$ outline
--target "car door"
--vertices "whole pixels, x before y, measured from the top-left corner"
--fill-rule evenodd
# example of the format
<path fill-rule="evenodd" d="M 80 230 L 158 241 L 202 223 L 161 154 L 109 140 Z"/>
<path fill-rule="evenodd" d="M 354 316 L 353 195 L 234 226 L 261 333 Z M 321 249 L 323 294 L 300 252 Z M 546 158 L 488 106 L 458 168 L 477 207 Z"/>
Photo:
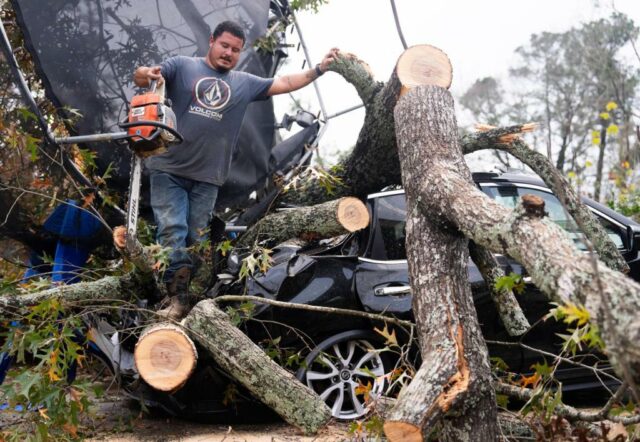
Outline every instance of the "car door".
<path fill-rule="evenodd" d="M 406 208 L 404 192 L 400 190 L 371 195 L 368 200 L 371 216 L 370 226 L 358 260 L 355 278 L 356 291 L 365 310 L 376 312 L 386 312 L 401 317 L 411 317 L 411 295 L 406 257 L 405 240 L 405 228 Z"/>
<path fill-rule="evenodd" d="M 404 191 L 398 190 L 370 195 L 368 200 L 371 216 L 371 223 L 357 263 L 355 282 L 356 291 L 366 311 L 385 312 L 408 318 L 411 314 L 411 294 L 405 248 L 406 234 L 405 227 L 406 221 L 406 205 Z M 478 294 L 486 293 L 484 281 L 476 266 L 469 260 L 468 273 L 476 301 L 480 298 L 485 299 Z"/>

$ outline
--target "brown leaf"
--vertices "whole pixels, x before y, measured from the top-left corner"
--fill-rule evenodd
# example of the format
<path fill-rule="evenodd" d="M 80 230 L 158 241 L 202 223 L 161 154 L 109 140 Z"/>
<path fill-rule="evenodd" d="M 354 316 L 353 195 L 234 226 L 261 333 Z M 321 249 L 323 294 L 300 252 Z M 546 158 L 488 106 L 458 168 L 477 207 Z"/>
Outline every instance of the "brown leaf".
<path fill-rule="evenodd" d="M 126 228 L 123 226 L 118 226 L 114 228 L 113 233 L 113 241 L 117 248 L 122 249 L 125 247 L 126 241 Z"/>
<path fill-rule="evenodd" d="M 628 433 L 625 427 L 622 423 L 613 423 L 609 429 L 606 435 L 606 440 L 614 442 L 622 441 L 626 441 L 628 437 Z"/>
<path fill-rule="evenodd" d="M 32 181 L 31 186 L 35 189 L 40 189 L 38 190 L 49 188 L 53 185 L 53 180 L 49 177 L 43 177 L 41 178 L 36 178 Z"/>
<path fill-rule="evenodd" d="M 535 387 L 539 381 L 540 381 L 541 377 L 538 373 L 534 373 L 534 374 L 528 377 L 523 375 L 521 379 L 520 378 L 520 383 L 522 387 L 526 387 L 530 385 L 533 387 Z"/>
<path fill-rule="evenodd" d="M 92 192 L 83 197 L 83 201 L 82 208 L 85 208 L 93 204 L 94 201 L 96 196 L 95 197 L 95 193 Z"/>
<path fill-rule="evenodd" d="M 74 438 L 78 438 L 77 430 L 77 426 L 67 423 L 62 426 L 64 430 Z"/>

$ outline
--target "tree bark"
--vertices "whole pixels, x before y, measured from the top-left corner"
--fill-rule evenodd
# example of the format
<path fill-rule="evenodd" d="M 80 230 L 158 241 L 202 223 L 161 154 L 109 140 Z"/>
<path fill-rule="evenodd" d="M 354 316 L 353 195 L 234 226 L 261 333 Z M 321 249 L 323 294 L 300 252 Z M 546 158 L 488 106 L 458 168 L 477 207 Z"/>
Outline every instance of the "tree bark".
<path fill-rule="evenodd" d="M 497 436 L 497 414 L 486 345 L 481 334 L 466 271 L 468 256 L 468 241 L 446 218 L 447 193 L 441 190 L 424 195 L 422 187 L 430 187 L 433 181 L 447 180 L 444 176 L 432 173 L 430 165 L 437 161 L 447 162 L 461 179 L 472 185 L 471 176 L 458 145 L 457 130 L 451 95 L 444 89 L 436 86 L 420 86 L 410 91 L 400 99 L 395 110 L 396 131 L 403 183 L 407 197 L 407 256 L 413 295 L 413 307 L 423 363 L 411 383 L 400 395 L 384 425 L 384 431 L 390 441 L 420 441 L 429 437 L 438 423 L 442 424 L 439 439 L 446 441 L 494 441 Z M 420 201 L 435 200 L 442 202 L 439 210 L 427 212 L 419 209 Z"/>
<path fill-rule="evenodd" d="M 341 75 L 355 87 L 366 108 L 366 116 L 356 144 L 350 155 L 335 168 L 335 175 L 343 183 L 330 195 L 312 180 L 298 190 L 289 192 L 283 196 L 283 200 L 290 203 L 305 205 L 317 204 L 332 198 L 351 195 L 363 199 L 370 193 L 376 192 L 386 186 L 400 183 L 400 170 L 395 143 L 395 134 L 393 116 L 393 110 L 402 90 L 406 90 L 421 84 L 438 84 L 446 88 L 451 84 L 452 68 L 447 56 L 440 50 L 430 45 L 417 45 L 409 48 L 402 53 L 390 78 L 386 84 L 375 82 L 367 65 L 352 54 L 342 54 L 328 69 Z"/>
<path fill-rule="evenodd" d="M 600 223 L 582 201 L 566 178 L 556 169 L 548 158 L 532 149 L 518 137 L 512 135 L 530 130 L 531 125 L 519 125 L 505 128 L 492 129 L 484 132 L 469 134 L 462 137 L 461 141 L 463 152 L 467 154 L 483 149 L 498 149 L 509 153 L 530 167 L 547 185 L 566 208 L 591 243 L 601 259 L 612 269 L 625 272 L 629 271 L 628 265 Z"/>
<path fill-rule="evenodd" d="M 58 299 L 65 305 L 72 307 L 83 303 L 100 301 L 104 302 L 120 300 L 127 300 L 151 296 L 149 284 L 138 274 L 131 273 L 121 277 L 106 276 L 96 281 L 78 283 L 71 285 L 63 285 L 38 292 L 21 295 L 5 295 L 0 297 L 0 316 L 10 315 L 21 311 L 28 307 L 33 306 L 50 299 Z"/>
<path fill-rule="evenodd" d="M 288 423 L 302 429 L 305 433 L 314 434 L 330 420 L 331 412 L 325 403 L 311 390 L 300 382 L 291 374 L 276 364 L 256 345 L 245 335 L 231 323 L 227 315 L 217 308 L 214 300 L 206 300 L 198 303 L 191 311 L 182 323 L 191 337 L 202 345 L 210 354 L 217 364 L 249 390 L 252 394 L 274 410 Z"/>
<path fill-rule="evenodd" d="M 292 238 L 314 239 L 328 238 L 359 230 L 369 226 L 369 214 L 367 208 L 359 199 L 351 197 L 346 197 L 320 204 L 315 206 L 290 209 L 268 215 L 248 229 L 238 240 L 237 247 L 251 247 L 257 242 L 268 239 L 270 243 L 279 243 Z"/>
<path fill-rule="evenodd" d="M 118 226 L 113 229 L 113 242 L 116 249 L 135 266 L 137 270 L 144 274 L 149 275 L 153 274 L 154 261 L 149 252 L 135 237 L 130 243 L 130 247 L 126 247 L 126 227 L 122 226 Z M 149 280 L 155 285 L 155 281 L 153 278 L 149 278 Z"/>
<path fill-rule="evenodd" d="M 498 290 L 495 286 L 499 279 L 506 275 L 499 265 L 494 255 L 485 248 L 470 241 L 469 248 L 470 256 L 482 275 L 490 291 L 490 295 L 497 310 L 501 320 L 507 332 L 511 336 L 521 336 L 531 327 L 515 296 L 512 290 Z"/>

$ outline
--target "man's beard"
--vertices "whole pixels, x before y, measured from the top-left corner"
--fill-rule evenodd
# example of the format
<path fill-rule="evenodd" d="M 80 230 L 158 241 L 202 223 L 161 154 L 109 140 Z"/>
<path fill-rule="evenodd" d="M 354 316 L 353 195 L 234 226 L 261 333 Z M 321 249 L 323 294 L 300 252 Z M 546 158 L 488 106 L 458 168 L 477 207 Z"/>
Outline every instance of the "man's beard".
<path fill-rule="evenodd" d="M 233 68 L 228 68 L 220 65 L 219 63 L 217 68 L 221 73 L 225 73 L 231 70 Z M 220 59 L 223 60 L 226 62 L 231 64 L 233 62 L 230 60 L 224 59 Z"/>

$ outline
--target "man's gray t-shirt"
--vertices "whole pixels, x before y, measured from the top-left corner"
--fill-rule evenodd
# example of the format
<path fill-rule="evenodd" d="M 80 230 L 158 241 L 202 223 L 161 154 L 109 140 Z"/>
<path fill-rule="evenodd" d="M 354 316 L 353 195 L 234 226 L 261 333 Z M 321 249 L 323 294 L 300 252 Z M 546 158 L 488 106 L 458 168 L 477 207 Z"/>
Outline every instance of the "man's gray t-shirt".
<path fill-rule="evenodd" d="M 161 64 L 161 72 L 166 81 L 166 96 L 172 100 L 172 108 L 177 118 L 178 130 L 185 140 L 180 144 L 171 146 L 166 153 L 148 158 L 146 162 L 147 168 L 166 172 L 199 181 L 222 185 L 228 176 L 232 155 L 247 106 L 254 100 L 268 99 L 267 92 L 273 82 L 271 78 L 266 79 L 248 73 L 232 71 L 221 73 L 209 66 L 203 58 L 176 56 L 168 59 Z"/>

